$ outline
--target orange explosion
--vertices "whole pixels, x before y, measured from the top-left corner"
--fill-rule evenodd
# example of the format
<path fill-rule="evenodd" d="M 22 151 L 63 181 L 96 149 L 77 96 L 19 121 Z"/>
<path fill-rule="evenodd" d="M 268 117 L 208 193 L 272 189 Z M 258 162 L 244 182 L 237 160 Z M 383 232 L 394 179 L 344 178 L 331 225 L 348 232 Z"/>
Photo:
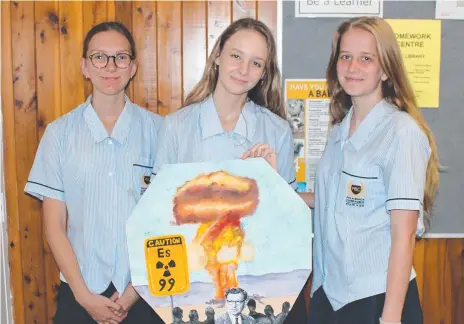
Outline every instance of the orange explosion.
<path fill-rule="evenodd" d="M 244 245 L 245 233 L 241 227 L 240 218 L 251 215 L 255 210 L 258 204 L 258 188 L 255 180 L 243 177 L 235 176 L 223 171 L 219 171 L 199 176 L 187 182 L 177 190 L 174 200 L 174 214 L 177 224 L 200 224 L 193 242 L 202 247 L 206 260 L 200 261 L 212 277 L 215 287 L 215 299 L 222 299 L 226 290 L 233 287 L 238 287 L 236 272 L 239 260 L 247 259 L 251 256 L 245 254 Z"/>

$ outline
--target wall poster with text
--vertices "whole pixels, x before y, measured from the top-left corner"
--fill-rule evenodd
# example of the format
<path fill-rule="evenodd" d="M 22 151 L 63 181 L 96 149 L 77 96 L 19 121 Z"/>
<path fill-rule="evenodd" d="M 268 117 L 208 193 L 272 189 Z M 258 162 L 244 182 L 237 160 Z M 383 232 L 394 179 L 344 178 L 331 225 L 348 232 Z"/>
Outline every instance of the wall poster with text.
<path fill-rule="evenodd" d="M 296 171 L 296 176 L 299 192 L 314 192 L 315 173 L 317 164 L 325 148 L 327 140 L 330 123 L 329 107 L 330 99 L 325 79 L 287 79 L 285 82 L 285 98 L 287 107 L 288 117 L 291 122 L 292 129 L 294 137 L 294 159 Z"/>

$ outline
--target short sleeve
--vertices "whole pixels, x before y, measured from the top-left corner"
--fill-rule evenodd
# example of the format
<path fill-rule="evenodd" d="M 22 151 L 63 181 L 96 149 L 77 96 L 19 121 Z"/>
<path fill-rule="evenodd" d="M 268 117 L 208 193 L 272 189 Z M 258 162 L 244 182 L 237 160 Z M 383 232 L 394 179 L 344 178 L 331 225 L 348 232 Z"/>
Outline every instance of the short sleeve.
<path fill-rule="evenodd" d="M 388 211 L 396 209 L 411 210 L 418 210 L 422 216 L 422 208 L 427 167 L 431 151 L 427 137 L 417 128 L 399 130 L 397 135 L 391 147 L 391 153 L 384 170 L 384 180 L 387 190 L 387 195 L 386 206 Z"/>
<path fill-rule="evenodd" d="M 173 128 L 171 119 L 168 115 L 164 120 L 158 132 L 158 141 L 157 139 L 158 146 L 156 152 L 156 156 L 152 172 L 152 179 L 157 173 L 164 164 L 170 164 L 177 163 L 177 151 L 176 134 Z"/>
<path fill-rule="evenodd" d="M 63 184 L 61 159 L 59 139 L 56 128 L 51 124 L 47 126 L 40 142 L 30 174 L 25 188 L 25 192 L 41 200 L 45 197 L 53 198 L 58 200 L 65 201 L 64 187 Z"/>
<path fill-rule="evenodd" d="M 282 136 L 281 143 L 277 152 L 278 173 L 283 177 L 292 188 L 296 190 L 297 186 L 295 169 L 294 156 L 293 141 L 293 137 L 289 126 L 286 131 Z"/>

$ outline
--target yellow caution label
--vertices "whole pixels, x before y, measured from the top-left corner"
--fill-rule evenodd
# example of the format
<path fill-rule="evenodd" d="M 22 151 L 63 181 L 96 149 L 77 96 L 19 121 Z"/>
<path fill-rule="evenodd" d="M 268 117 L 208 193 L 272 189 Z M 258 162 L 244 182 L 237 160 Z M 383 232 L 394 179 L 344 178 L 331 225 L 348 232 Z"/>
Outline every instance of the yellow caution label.
<path fill-rule="evenodd" d="M 185 238 L 181 235 L 169 235 L 147 238 L 145 241 L 145 254 L 148 278 L 149 289 L 152 295 L 157 296 L 166 296 L 188 292 L 190 280 L 189 277 L 187 252 Z"/>

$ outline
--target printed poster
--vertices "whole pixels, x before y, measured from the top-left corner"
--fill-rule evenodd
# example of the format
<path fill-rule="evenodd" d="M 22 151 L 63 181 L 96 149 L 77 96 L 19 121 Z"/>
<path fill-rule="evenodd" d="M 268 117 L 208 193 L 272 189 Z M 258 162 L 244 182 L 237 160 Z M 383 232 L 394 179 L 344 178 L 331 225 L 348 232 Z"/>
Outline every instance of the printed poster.
<path fill-rule="evenodd" d="M 241 317 L 241 323 L 283 323 L 309 276 L 312 268 L 312 241 L 311 214 L 309 208 L 293 189 L 262 158 L 230 161 L 218 163 L 201 163 L 166 165 L 160 170 L 138 203 L 127 223 L 126 230 L 133 286 L 166 323 L 236 323 L 229 318 Z"/>
<path fill-rule="evenodd" d="M 329 109 L 330 99 L 326 84 L 326 80 L 322 79 L 304 80 L 306 79 L 290 79 L 285 81 L 285 98 L 287 107 L 288 117 L 291 122 L 292 129 L 294 137 L 294 157 L 298 190 L 300 192 L 314 192 L 316 166 L 325 148 L 327 140 L 330 122 L 330 118 Z"/>
<path fill-rule="evenodd" d="M 464 0 L 436 0 L 436 9 L 435 18 L 440 19 L 447 19 L 464 20 Z"/>
<path fill-rule="evenodd" d="M 346 17 L 344 18 L 360 16 L 376 16 L 383 17 L 383 0 L 297 0 L 295 3 L 295 17 L 321 17 L 325 18 L 332 17 Z"/>
<path fill-rule="evenodd" d="M 440 75 L 441 45 L 441 20 L 421 20 L 399 19 L 387 19 L 396 35 L 396 38 L 401 49 L 404 61 L 419 107 L 424 108 L 438 108 L 439 104 Z"/>

